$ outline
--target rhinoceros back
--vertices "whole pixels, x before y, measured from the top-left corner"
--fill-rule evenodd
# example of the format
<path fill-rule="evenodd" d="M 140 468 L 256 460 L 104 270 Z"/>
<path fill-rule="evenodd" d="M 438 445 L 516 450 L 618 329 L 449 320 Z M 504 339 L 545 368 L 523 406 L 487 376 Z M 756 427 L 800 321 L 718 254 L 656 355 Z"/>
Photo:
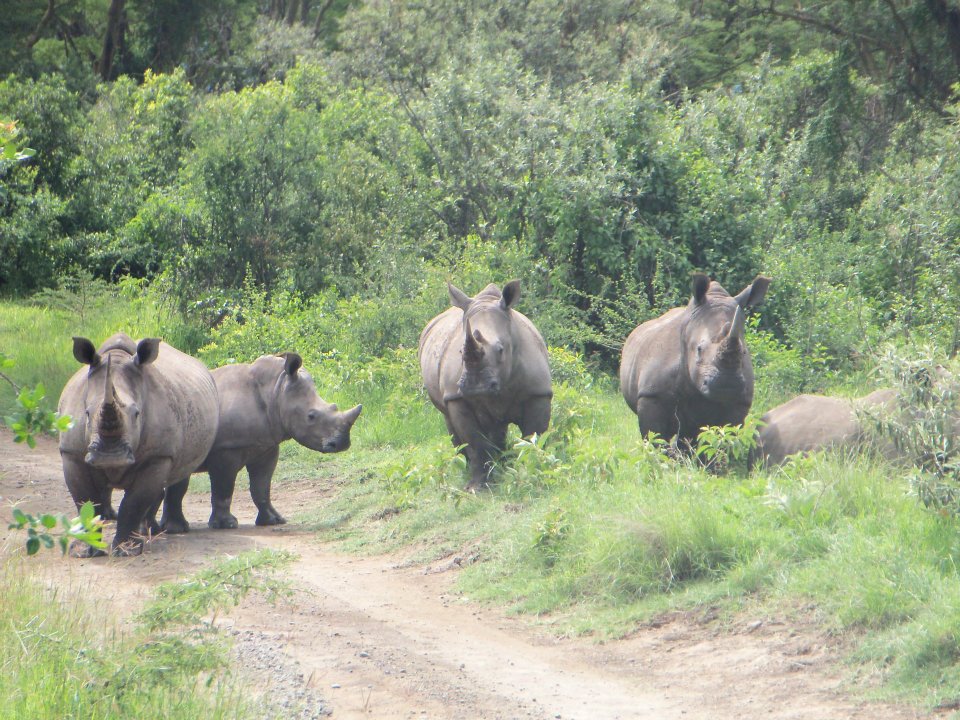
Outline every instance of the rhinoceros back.
<path fill-rule="evenodd" d="M 161 348 L 156 361 L 144 367 L 145 389 L 149 405 L 145 408 L 144 437 L 146 441 L 145 453 L 161 454 L 173 449 L 174 467 L 172 477 L 186 476 L 202 463 L 213 443 L 217 430 L 219 411 L 217 390 L 211 374 L 203 363 L 165 343 L 161 343 Z"/>

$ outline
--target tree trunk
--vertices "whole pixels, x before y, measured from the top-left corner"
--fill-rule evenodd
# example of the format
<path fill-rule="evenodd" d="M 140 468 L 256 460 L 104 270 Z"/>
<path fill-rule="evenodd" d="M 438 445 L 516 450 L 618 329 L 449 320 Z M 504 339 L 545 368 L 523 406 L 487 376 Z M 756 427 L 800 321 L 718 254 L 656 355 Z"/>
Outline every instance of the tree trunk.
<path fill-rule="evenodd" d="M 327 11 L 333 4 L 334 0 L 325 0 L 324 4 L 320 8 L 314 24 L 314 37 L 318 36 L 323 19 Z"/>
<path fill-rule="evenodd" d="M 114 59 L 118 53 L 122 52 L 124 40 L 124 12 L 125 0 L 112 0 L 107 15 L 107 27 L 102 52 L 96 66 L 97 71 L 103 80 L 110 80 L 113 73 Z"/>
<path fill-rule="evenodd" d="M 296 20 L 297 12 L 299 6 L 297 0 L 287 0 L 287 4 L 284 21 L 288 25 L 293 25 Z"/>

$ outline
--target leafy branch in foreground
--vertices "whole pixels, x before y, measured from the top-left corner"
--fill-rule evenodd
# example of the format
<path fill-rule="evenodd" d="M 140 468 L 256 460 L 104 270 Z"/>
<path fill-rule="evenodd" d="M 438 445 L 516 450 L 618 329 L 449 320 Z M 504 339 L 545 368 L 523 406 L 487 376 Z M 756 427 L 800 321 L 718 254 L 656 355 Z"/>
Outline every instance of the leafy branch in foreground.
<path fill-rule="evenodd" d="M 24 512 L 15 506 L 12 511 L 14 521 L 8 525 L 8 529 L 27 530 L 26 548 L 28 555 L 35 555 L 39 550 L 41 545 L 49 549 L 53 548 L 55 543 L 59 543 L 62 553 L 66 554 L 71 541 L 78 541 L 102 550 L 107 547 L 102 538 L 103 520 L 95 514 L 94 505 L 88 501 L 81 506 L 79 516 L 69 520 L 65 515 L 41 514 L 37 516 Z M 58 524 L 62 527 L 61 532 L 55 532 Z"/>
<path fill-rule="evenodd" d="M 72 419 L 66 415 L 62 416 L 55 412 L 44 407 L 43 403 L 46 393 L 43 383 L 39 383 L 33 388 L 21 387 L 2 371 L 14 366 L 14 361 L 0 353 L 0 378 L 8 383 L 17 394 L 17 408 L 13 414 L 5 418 L 5 422 L 14 434 L 14 442 L 24 442 L 31 448 L 36 447 L 36 434 L 63 432 L 72 427 Z"/>

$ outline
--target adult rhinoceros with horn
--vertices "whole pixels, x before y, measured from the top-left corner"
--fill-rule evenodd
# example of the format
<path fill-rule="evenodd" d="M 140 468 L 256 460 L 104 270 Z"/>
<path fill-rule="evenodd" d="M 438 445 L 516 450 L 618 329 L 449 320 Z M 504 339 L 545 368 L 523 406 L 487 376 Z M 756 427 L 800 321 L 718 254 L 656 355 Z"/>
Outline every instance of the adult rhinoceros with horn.
<path fill-rule="evenodd" d="M 736 296 L 730 296 L 721 285 L 701 272 L 693 276 L 693 295 L 687 306 L 670 310 L 660 317 L 641 324 L 630 333 L 623 347 L 620 369 L 620 385 L 622 394 L 629 407 L 637 414 L 641 434 L 656 433 L 667 439 L 676 435 L 680 445 L 693 443 L 704 426 L 742 423 L 752 404 L 754 387 L 754 376 L 749 352 L 745 344 L 745 308 L 760 303 L 766 294 L 770 279 L 759 275 Z"/>
<path fill-rule="evenodd" d="M 466 489 L 473 491 L 487 484 L 494 459 L 504 447 L 508 424 L 517 424 L 524 436 L 547 431 L 551 411 L 552 389 L 546 346 L 539 332 L 529 319 L 513 308 L 520 296 L 520 282 L 514 279 L 501 289 L 491 283 L 473 298 L 448 283 L 448 291 L 452 307 L 431 320 L 421 333 L 418 353 L 423 381 L 432 402 L 443 415 L 454 446 L 464 445 L 472 476 Z"/>
<path fill-rule="evenodd" d="M 101 515 L 110 516 L 110 494 L 114 488 L 125 491 L 117 513 L 117 526 L 113 544 L 114 554 L 137 554 L 143 545 L 127 543 L 157 508 L 166 487 L 184 479 L 204 460 L 216 436 L 218 420 L 218 395 L 212 376 L 203 363 L 152 337 L 136 343 L 123 333 L 117 333 L 96 350 L 88 338 L 74 337 L 73 354 L 85 366 L 69 380 L 61 395 L 58 412 L 72 416 L 74 427 L 61 434 L 59 445 L 66 484 L 77 507 L 90 500 Z M 83 552 L 94 554 L 92 547 Z"/>

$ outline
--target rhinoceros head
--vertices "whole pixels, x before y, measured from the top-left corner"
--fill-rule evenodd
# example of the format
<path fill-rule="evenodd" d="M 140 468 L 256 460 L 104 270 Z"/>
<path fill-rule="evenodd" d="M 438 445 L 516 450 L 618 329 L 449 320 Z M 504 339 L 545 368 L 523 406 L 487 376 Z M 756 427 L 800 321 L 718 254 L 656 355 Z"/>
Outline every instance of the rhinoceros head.
<path fill-rule="evenodd" d="M 697 392 L 713 402 L 753 402 L 753 374 L 749 353 L 745 344 L 745 308 L 760 303 L 766 294 L 770 279 L 759 275 L 736 296 L 731 296 L 716 282 L 711 282 L 706 274 L 696 273 L 693 280 L 693 296 L 687 308 L 688 316 L 683 326 L 681 347 L 682 361 L 690 381 Z"/>
<path fill-rule="evenodd" d="M 161 340 L 153 338 L 140 340 L 133 355 L 122 349 L 111 349 L 101 356 L 87 338 L 74 337 L 74 356 L 80 362 L 89 366 L 85 395 L 84 435 L 86 444 L 85 462 L 94 467 L 106 470 L 121 468 L 134 464 L 140 443 L 142 424 L 141 414 L 143 390 L 142 367 L 156 360 Z"/>
<path fill-rule="evenodd" d="M 502 291 L 491 283 L 473 299 L 455 287 L 447 284 L 452 305 L 463 310 L 463 371 L 458 383 L 459 393 L 466 397 L 498 394 L 508 385 L 513 364 L 513 351 L 511 314 L 510 310 L 520 297 L 520 280 L 514 280 L 504 285 Z"/>
<path fill-rule="evenodd" d="M 302 357 L 295 352 L 282 353 L 284 361 L 284 370 L 278 381 L 277 410 L 281 424 L 286 434 L 308 448 L 325 453 L 340 452 L 350 447 L 350 430 L 362 410 L 361 404 L 341 413 L 336 404 L 327 403 L 318 396 L 312 376 L 302 367 Z"/>

